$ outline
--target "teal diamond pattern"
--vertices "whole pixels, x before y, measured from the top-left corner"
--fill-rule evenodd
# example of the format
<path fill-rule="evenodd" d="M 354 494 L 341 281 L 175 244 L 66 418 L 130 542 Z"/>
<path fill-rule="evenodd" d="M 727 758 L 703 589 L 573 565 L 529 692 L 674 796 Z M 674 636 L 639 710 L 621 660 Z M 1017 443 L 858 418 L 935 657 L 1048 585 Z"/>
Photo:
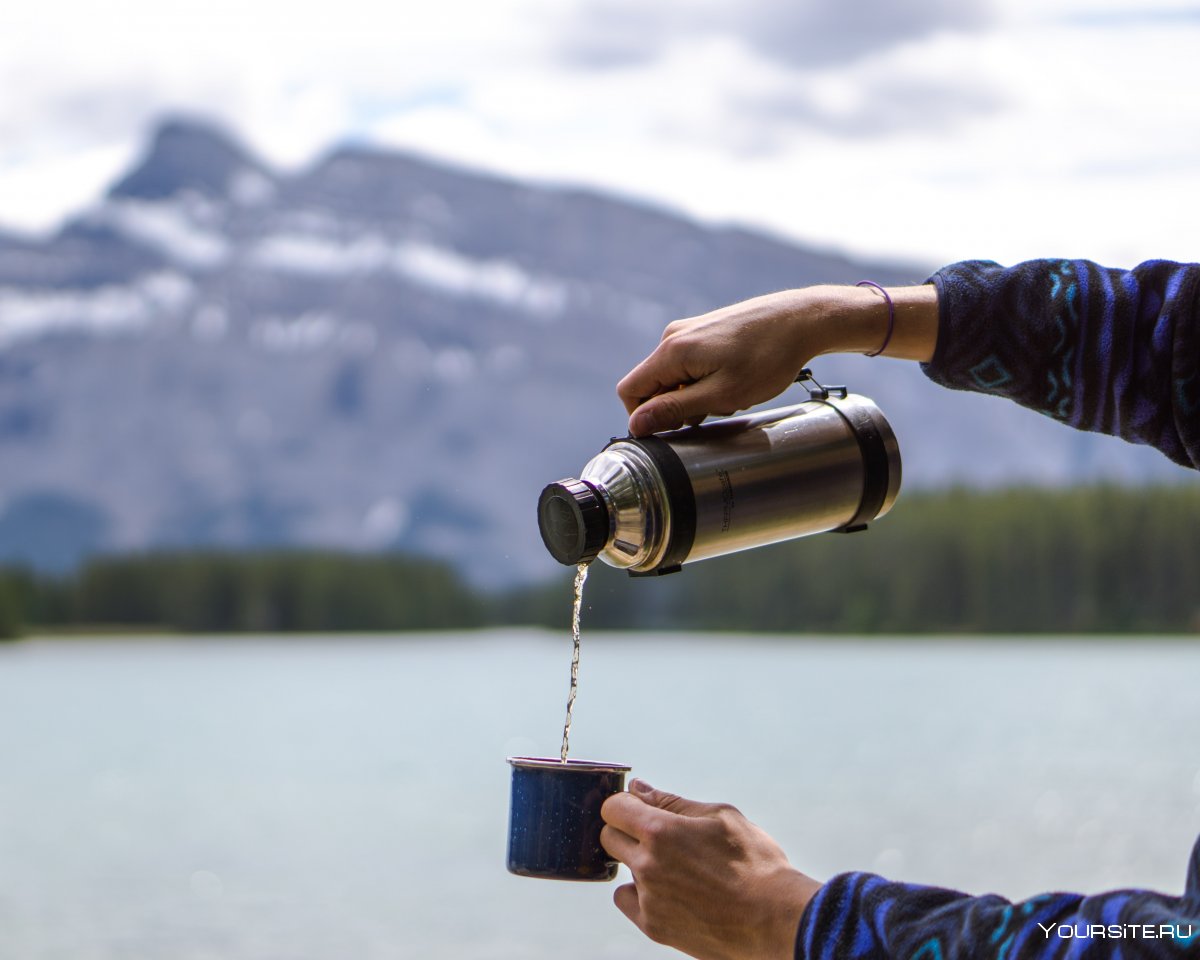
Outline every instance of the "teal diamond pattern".
<path fill-rule="evenodd" d="M 994 391 L 1014 378 L 997 357 L 992 355 L 969 369 L 969 373 L 979 388 L 988 391 Z"/>

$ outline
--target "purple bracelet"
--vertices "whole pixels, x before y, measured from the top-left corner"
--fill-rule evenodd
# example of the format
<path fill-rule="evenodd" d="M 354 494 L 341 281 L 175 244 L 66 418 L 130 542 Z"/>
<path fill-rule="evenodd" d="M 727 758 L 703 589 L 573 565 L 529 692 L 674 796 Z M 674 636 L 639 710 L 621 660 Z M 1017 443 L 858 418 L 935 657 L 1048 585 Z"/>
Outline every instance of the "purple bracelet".
<path fill-rule="evenodd" d="M 890 342 L 895 326 L 895 309 L 892 299 L 884 287 L 873 281 L 865 280 L 857 282 L 856 286 L 868 286 L 879 290 L 888 305 L 888 325 L 886 334 L 880 347 L 875 351 L 866 353 L 865 356 L 872 357 L 882 354 Z"/>

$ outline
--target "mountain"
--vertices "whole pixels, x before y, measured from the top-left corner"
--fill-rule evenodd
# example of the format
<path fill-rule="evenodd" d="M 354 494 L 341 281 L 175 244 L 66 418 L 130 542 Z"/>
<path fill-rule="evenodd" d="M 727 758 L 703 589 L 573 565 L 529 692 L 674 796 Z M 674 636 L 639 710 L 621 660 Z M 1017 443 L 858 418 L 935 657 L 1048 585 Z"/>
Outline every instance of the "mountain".
<path fill-rule="evenodd" d="M 160 125 L 140 162 L 97 203 L 44 240 L 0 233 L 0 558 L 61 570 L 90 552 L 178 545 L 323 545 L 360 549 L 403 548 L 451 559 L 482 582 L 506 582 L 552 572 L 533 521 L 537 493 L 544 484 L 576 470 L 625 424 L 613 384 L 656 343 L 665 322 L 762 292 L 817 282 L 919 282 L 929 267 L 857 262 L 743 229 L 702 225 L 668 211 L 588 191 L 522 183 L 394 152 L 343 146 L 298 173 L 276 172 L 218 128 L 174 118 Z M 906 484 L 1064 482 L 1101 475 L 1129 480 L 1180 478 L 1184 473 L 1156 453 L 1068 430 L 1004 402 L 938 390 L 911 363 L 831 357 L 817 362 L 817 375 L 872 395 L 893 421 L 905 455 Z"/>

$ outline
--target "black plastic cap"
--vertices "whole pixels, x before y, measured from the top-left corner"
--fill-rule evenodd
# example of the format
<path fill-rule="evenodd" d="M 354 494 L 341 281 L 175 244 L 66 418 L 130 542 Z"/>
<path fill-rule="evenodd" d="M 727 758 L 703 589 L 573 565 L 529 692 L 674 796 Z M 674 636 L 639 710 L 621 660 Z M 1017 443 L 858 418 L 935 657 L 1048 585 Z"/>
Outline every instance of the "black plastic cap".
<path fill-rule="evenodd" d="M 544 487 L 538 501 L 538 519 L 541 536 L 548 551 L 560 564 L 571 565 L 589 562 L 597 556 L 608 540 L 609 522 L 607 510 L 599 493 L 585 481 L 568 478 Z"/>

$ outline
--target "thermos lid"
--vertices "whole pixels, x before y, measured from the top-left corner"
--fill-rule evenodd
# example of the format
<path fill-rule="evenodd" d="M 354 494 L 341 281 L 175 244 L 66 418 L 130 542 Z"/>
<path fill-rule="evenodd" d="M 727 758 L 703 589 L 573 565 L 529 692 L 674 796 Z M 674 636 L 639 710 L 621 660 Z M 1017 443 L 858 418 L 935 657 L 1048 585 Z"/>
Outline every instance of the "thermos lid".
<path fill-rule="evenodd" d="M 592 561 L 605 546 L 609 535 L 609 521 L 607 509 L 600 495 L 589 482 L 568 478 L 546 486 L 539 497 L 538 508 L 539 527 L 544 544 L 554 558 L 564 565 L 575 565 Z"/>

